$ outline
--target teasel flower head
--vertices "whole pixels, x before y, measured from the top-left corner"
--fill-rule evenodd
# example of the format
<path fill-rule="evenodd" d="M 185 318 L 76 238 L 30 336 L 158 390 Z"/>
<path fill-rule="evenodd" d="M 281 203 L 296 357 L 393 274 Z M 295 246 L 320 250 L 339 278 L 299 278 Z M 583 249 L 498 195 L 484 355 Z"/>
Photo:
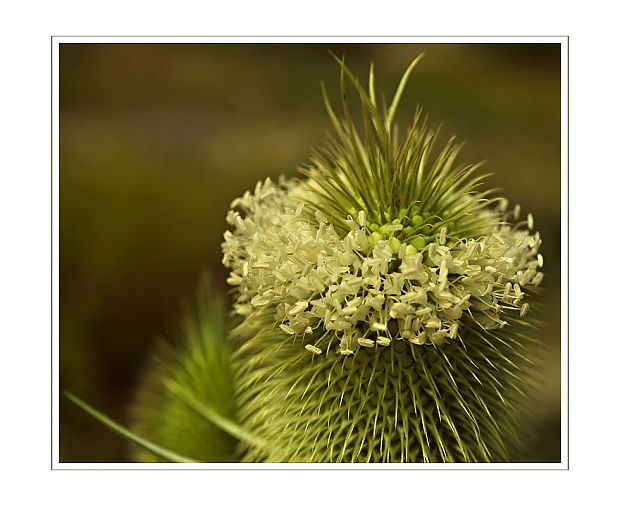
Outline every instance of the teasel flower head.
<path fill-rule="evenodd" d="M 535 230 L 532 216 L 521 219 L 519 206 L 510 209 L 507 200 L 482 187 L 486 174 L 480 174 L 480 164 L 460 166 L 455 162 L 461 146 L 452 139 L 435 155 L 437 136 L 417 109 L 412 124 L 402 136 L 393 120 L 401 97 L 418 57 L 407 69 L 389 106 L 380 106 L 374 90 L 374 73 L 372 65 L 366 89 L 340 59 L 341 73 L 340 116 L 335 111 L 323 87 L 325 105 L 335 131 L 324 148 L 316 150 L 297 178 L 262 181 L 231 204 L 223 246 L 223 262 L 230 270 L 229 284 L 234 287 L 234 310 L 243 321 L 232 333 L 239 346 L 235 358 L 240 421 L 268 445 L 243 448 L 246 461 L 359 462 L 398 462 L 503 461 L 513 458 L 522 439 L 518 418 L 527 396 L 532 361 L 529 356 L 532 298 L 543 279 L 540 235 Z M 350 86 L 358 93 L 362 124 L 355 123 L 348 96 Z"/>

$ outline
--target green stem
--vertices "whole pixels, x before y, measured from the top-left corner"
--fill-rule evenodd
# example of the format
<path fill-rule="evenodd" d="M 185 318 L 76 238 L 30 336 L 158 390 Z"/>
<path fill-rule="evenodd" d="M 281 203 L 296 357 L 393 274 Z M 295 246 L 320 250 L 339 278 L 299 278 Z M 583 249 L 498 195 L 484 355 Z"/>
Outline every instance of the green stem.
<path fill-rule="evenodd" d="M 163 459 L 176 463 L 196 463 L 196 461 L 178 454 L 162 447 L 143 438 L 117 423 L 69 392 L 63 392 L 65 397 L 87 413 L 93 417 L 113 431 Z"/>

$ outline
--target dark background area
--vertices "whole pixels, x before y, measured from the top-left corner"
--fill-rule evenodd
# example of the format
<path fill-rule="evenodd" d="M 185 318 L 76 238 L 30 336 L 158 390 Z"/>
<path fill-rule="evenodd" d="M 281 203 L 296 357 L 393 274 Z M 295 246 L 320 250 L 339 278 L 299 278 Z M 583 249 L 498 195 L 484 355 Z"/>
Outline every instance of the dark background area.
<path fill-rule="evenodd" d="M 415 71 L 402 100 L 397 120 L 403 128 L 409 124 L 416 104 L 422 104 L 433 126 L 441 125 L 445 140 L 453 133 L 466 143 L 459 160 L 464 163 L 486 160 L 486 168 L 495 174 L 488 183 L 536 217 L 536 228 L 542 232 L 545 264 L 544 328 L 540 331 L 545 344 L 544 386 L 535 404 L 539 414 L 537 438 L 527 458 L 536 462 L 560 461 L 560 83 L 560 45 L 551 44 L 64 44 L 60 48 L 60 387 L 71 391 L 121 423 L 128 423 L 128 409 L 144 365 L 157 336 L 175 328 L 181 302 L 191 299 L 203 271 L 211 273 L 223 294 L 227 291 L 220 247 L 229 202 L 263 178 L 295 173 L 296 167 L 308 159 L 311 148 L 322 144 L 330 124 L 322 104 L 319 83 L 322 79 L 335 99 L 338 93 L 339 68 L 327 50 L 346 57 L 347 63 L 365 82 L 370 62 L 375 62 L 377 90 L 391 96 L 404 69 L 422 50 L 427 54 Z M 127 443 L 62 398 L 60 402 L 60 459 L 64 462 L 124 462 L 129 458 Z"/>

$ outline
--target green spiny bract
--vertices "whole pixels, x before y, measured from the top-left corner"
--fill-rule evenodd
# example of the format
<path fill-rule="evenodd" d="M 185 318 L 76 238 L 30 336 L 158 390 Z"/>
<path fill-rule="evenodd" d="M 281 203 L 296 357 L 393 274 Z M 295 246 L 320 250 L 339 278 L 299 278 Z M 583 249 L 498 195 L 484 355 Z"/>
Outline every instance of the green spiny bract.
<path fill-rule="evenodd" d="M 419 57 L 407 69 L 389 106 L 377 106 L 372 66 L 367 91 L 341 60 L 341 120 L 336 114 L 324 90 L 325 104 L 336 134 L 300 171 L 304 177 L 275 184 L 268 180 L 232 203 L 227 219 L 233 230 L 225 233 L 223 262 L 231 271 L 229 282 L 236 289 L 235 311 L 245 319 L 232 333 L 239 418 L 244 427 L 268 445 L 242 447 L 244 461 L 293 462 L 478 462 L 513 460 L 522 441 L 520 417 L 528 400 L 533 343 L 530 298 L 542 281 L 539 233 L 532 233 L 533 217 L 519 222 L 519 207 L 508 212 L 507 201 L 479 188 L 486 175 L 477 175 L 478 165 L 455 167 L 459 147 L 451 139 L 436 157 L 431 153 L 438 134 L 428 129 L 419 112 L 402 140 L 393 119 L 405 84 Z M 361 105 L 362 125 L 356 128 L 347 98 L 347 84 L 356 90 Z"/>
<path fill-rule="evenodd" d="M 132 410 L 134 422 L 132 428 L 135 433 L 183 456 L 202 462 L 231 462 L 236 460 L 236 439 L 208 421 L 185 401 L 168 385 L 176 385 L 187 390 L 198 401 L 214 408 L 220 414 L 230 419 L 235 419 L 233 376 L 231 365 L 231 346 L 227 339 L 226 313 L 223 301 L 218 297 L 209 280 L 205 279 L 200 285 L 195 303 L 185 311 L 180 331 L 179 342 L 161 341 L 149 364 Z M 165 461 L 148 451 L 134 446 L 135 459 L 144 462 L 156 462 Z"/>

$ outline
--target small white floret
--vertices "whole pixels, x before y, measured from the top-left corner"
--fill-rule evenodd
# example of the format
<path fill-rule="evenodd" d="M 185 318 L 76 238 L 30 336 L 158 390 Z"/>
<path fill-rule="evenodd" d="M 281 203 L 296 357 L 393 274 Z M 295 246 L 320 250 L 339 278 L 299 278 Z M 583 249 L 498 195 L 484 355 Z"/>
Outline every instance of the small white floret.
<path fill-rule="evenodd" d="M 318 210 L 316 210 L 315 213 L 314 212 L 316 218 L 319 223 L 328 223 L 327 217 L 325 215 L 322 211 Z"/>
<path fill-rule="evenodd" d="M 439 241 L 441 245 L 445 245 L 446 244 L 447 232 L 447 227 L 442 227 L 440 231 Z"/>
<path fill-rule="evenodd" d="M 378 336 L 376 340 L 377 344 L 381 346 L 389 346 L 391 343 L 391 339 L 385 336 Z"/>
<path fill-rule="evenodd" d="M 318 355 L 322 354 L 322 350 L 319 348 L 309 344 L 307 344 L 306 346 L 305 344 L 305 349 L 316 355 Z"/>
<path fill-rule="evenodd" d="M 366 224 L 366 215 L 364 211 L 362 210 L 360 210 L 358 214 L 358 222 L 360 226 L 364 227 Z"/>
<path fill-rule="evenodd" d="M 369 339 L 365 338 L 358 338 L 357 340 L 359 345 L 365 347 L 374 347 L 375 343 L 375 342 Z"/>

